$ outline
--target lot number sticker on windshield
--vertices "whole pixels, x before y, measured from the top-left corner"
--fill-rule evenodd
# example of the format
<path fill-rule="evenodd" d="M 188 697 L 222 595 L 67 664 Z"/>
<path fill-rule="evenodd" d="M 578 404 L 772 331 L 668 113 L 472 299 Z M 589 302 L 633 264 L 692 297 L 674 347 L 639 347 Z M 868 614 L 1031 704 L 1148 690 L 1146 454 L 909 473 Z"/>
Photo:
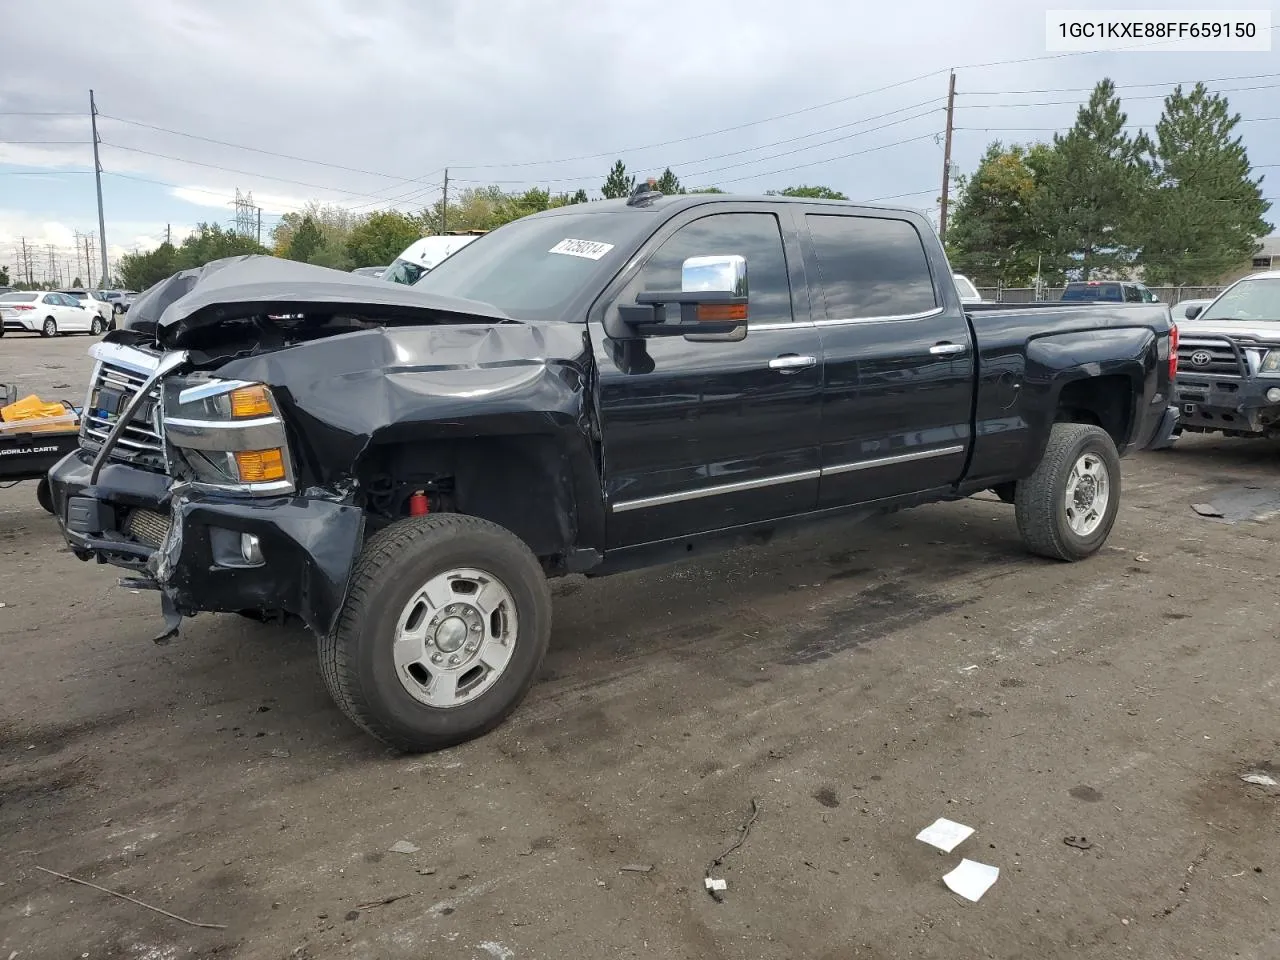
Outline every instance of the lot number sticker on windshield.
<path fill-rule="evenodd" d="M 564 239 L 551 248 L 549 252 L 594 260 L 598 260 L 613 249 L 613 244 L 592 241 L 573 239 Z"/>

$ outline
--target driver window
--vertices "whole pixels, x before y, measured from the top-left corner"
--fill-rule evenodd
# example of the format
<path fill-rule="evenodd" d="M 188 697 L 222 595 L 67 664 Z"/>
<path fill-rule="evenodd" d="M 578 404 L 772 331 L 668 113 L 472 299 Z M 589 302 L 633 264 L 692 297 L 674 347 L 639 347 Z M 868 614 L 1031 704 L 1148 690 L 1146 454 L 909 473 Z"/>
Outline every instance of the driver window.
<path fill-rule="evenodd" d="M 746 259 L 749 325 L 792 322 L 793 318 L 790 287 L 784 250 L 777 218 L 772 213 L 724 213 L 711 215 L 691 222 L 678 229 L 648 260 L 638 276 L 629 286 L 629 298 L 641 291 L 677 291 L 681 289 L 681 273 L 684 260 L 694 256 L 741 255 Z M 628 295 L 624 295 L 621 302 L 626 302 Z"/>

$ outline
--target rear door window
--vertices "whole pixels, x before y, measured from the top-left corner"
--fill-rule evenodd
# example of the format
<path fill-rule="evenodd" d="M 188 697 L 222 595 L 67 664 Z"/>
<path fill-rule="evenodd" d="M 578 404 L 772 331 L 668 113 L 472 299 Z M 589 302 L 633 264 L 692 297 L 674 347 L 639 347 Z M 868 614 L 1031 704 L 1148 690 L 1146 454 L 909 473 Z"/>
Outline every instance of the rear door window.
<path fill-rule="evenodd" d="M 812 242 L 815 272 L 822 291 L 826 320 L 906 317 L 930 312 L 939 305 L 928 260 L 921 237 L 913 225 L 905 220 L 878 217 L 807 214 L 806 219 Z"/>
<path fill-rule="evenodd" d="M 1124 296 L 1125 302 L 1143 302 L 1142 292 L 1136 285 L 1124 285 Z"/>

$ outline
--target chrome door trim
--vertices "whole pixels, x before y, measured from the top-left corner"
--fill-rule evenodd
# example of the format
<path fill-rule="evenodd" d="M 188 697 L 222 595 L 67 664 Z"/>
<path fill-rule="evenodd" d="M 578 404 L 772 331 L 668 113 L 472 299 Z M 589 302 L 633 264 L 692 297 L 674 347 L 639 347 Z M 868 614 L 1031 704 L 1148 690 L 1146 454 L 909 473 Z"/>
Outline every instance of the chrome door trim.
<path fill-rule="evenodd" d="M 822 468 L 705 487 L 631 500 L 619 501 L 611 504 L 611 512 L 622 512 L 761 488 L 896 464 L 964 453 L 966 445 L 960 444 L 869 459 Z"/>
<path fill-rule="evenodd" d="M 821 468 L 821 476 L 835 475 L 872 468 L 963 453 L 966 448 L 964 444 L 911 452 L 857 461 Z"/>
<path fill-rule="evenodd" d="M 611 506 L 612 512 L 622 512 L 713 496 L 820 478 L 821 470 L 814 469 L 792 473 L 699 488 L 632 500 L 615 502 Z"/>

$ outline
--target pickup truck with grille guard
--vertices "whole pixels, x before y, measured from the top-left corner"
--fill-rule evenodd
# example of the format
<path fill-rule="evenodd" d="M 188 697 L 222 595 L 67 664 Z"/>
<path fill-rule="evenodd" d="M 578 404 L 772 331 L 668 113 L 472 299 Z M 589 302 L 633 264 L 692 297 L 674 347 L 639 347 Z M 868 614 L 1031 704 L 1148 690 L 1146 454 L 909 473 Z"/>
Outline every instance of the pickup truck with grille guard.
<path fill-rule="evenodd" d="M 141 294 L 118 329 L 97 346 L 79 448 L 49 471 L 57 516 L 75 554 L 132 571 L 122 582 L 159 591 L 168 642 L 186 617 L 204 611 L 300 617 L 317 636 L 323 678 L 341 709 L 364 730 L 402 751 L 432 750 L 484 734 L 515 709 L 533 682 L 552 633 L 548 577 L 577 572 L 592 576 L 674 560 L 802 524 L 859 517 L 993 490 L 1012 507 L 1029 552 L 1069 562 L 1088 558 L 1105 543 L 1120 507 L 1122 455 L 1162 442 L 1176 421 L 1169 399 L 1177 358 L 1168 306 L 1152 304 L 962 305 L 943 248 L 926 220 L 913 211 L 807 199 L 661 194 L 643 188 L 630 198 L 568 206 L 522 218 L 473 241 L 410 287 L 268 257 L 234 258 L 180 273 Z"/>
<path fill-rule="evenodd" d="M 1206 306 L 1188 308 L 1180 326 L 1179 363 L 1174 391 L 1180 412 L 1177 432 L 1218 433 L 1233 437 L 1273 438 L 1280 435 L 1280 270 L 1250 275 L 1235 282 Z"/>

